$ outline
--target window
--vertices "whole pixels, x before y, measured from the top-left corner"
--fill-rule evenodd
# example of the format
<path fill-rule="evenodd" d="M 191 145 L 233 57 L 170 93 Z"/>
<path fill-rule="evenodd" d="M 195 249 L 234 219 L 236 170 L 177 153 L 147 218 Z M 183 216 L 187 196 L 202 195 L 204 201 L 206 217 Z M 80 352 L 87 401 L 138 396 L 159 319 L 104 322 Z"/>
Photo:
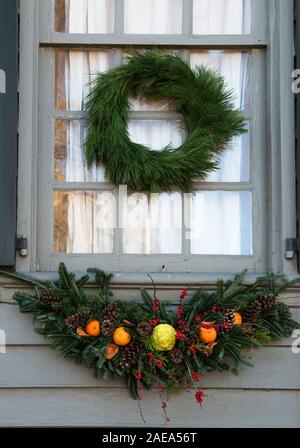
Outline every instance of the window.
<path fill-rule="evenodd" d="M 46 0 L 40 5 L 39 16 L 38 168 L 37 229 L 37 270 L 51 271 L 56 269 L 59 261 L 65 261 L 71 269 L 82 270 L 88 265 L 100 265 L 103 269 L 125 271 L 160 271 L 163 265 L 168 272 L 228 272 L 246 268 L 253 271 L 264 271 L 267 262 L 264 238 L 266 231 L 266 190 L 264 181 L 266 174 L 265 68 L 266 64 L 266 2 L 259 0 Z M 103 167 L 87 170 L 83 163 L 82 150 L 85 134 L 87 116 L 83 109 L 90 82 L 98 71 L 104 71 L 126 62 L 126 49 L 133 46 L 141 49 L 151 46 L 182 56 L 192 66 L 204 64 L 218 70 L 234 93 L 236 106 L 243 109 L 249 132 L 233 140 L 220 159 L 220 169 L 210 175 L 205 182 L 196 182 L 196 194 L 189 195 L 173 192 L 153 195 L 127 192 L 125 188 L 118 188 L 108 182 Z M 170 143 L 176 148 L 185 138 L 181 117 L 172 111 L 166 102 L 144 104 L 143 99 L 132 99 L 132 110 L 129 115 L 128 129 L 132 139 L 156 149 Z"/>

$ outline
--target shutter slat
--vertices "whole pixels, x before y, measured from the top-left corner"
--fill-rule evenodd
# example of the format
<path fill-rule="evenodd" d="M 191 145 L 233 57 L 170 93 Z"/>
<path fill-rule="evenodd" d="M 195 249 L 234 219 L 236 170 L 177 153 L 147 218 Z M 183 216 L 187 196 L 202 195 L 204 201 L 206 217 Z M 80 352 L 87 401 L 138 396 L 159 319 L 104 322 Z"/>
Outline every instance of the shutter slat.
<path fill-rule="evenodd" d="M 15 262 L 16 217 L 17 189 L 17 52 L 18 44 L 17 33 L 18 29 L 17 2 L 16 0 L 0 0 L 0 266 L 14 266 Z"/>

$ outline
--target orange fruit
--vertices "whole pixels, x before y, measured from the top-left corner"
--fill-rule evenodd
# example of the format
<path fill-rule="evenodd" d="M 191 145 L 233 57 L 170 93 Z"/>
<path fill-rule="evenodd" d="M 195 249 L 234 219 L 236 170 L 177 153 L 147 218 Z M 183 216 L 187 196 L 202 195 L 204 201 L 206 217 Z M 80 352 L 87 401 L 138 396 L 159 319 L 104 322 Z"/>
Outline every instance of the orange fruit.
<path fill-rule="evenodd" d="M 100 322 L 97 320 L 93 320 L 89 322 L 86 327 L 86 333 L 88 333 L 88 335 L 96 337 L 100 335 Z"/>
<path fill-rule="evenodd" d="M 131 340 L 131 334 L 127 331 L 125 327 L 119 327 L 114 331 L 113 338 L 114 343 L 118 345 L 119 346 L 124 346 L 128 344 Z"/>
<path fill-rule="evenodd" d="M 119 351 L 119 347 L 117 345 L 112 343 L 107 346 L 106 351 L 105 358 L 109 360 L 113 358 L 118 352 Z"/>
<path fill-rule="evenodd" d="M 90 336 L 80 327 L 79 326 L 76 330 L 76 333 L 80 336 Z"/>
<path fill-rule="evenodd" d="M 234 320 L 233 324 L 236 325 L 241 325 L 243 322 L 242 315 L 238 312 L 234 312 Z"/>
<path fill-rule="evenodd" d="M 207 343 L 211 343 L 215 341 L 217 337 L 217 332 L 215 328 L 213 327 L 207 328 L 202 326 L 200 327 L 199 336 L 202 342 Z"/>

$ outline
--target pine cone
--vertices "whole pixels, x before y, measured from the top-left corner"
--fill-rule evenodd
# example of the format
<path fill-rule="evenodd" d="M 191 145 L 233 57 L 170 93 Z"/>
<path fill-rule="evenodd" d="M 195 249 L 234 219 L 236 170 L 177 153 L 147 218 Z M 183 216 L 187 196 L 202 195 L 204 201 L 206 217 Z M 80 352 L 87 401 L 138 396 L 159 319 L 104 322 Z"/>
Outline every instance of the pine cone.
<path fill-rule="evenodd" d="M 138 332 L 140 336 L 144 337 L 148 337 L 151 335 L 153 328 L 150 323 L 146 321 L 141 321 L 137 326 L 137 332 Z"/>
<path fill-rule="evenodd" d="M 174 347 L 170 352 L 170 360 L 175 364 L 181 364 L 183 360 L 183 353 L 180 348 Z"/>
<path fill-rule="evenodd" d="M 185 336 L 185 341 L 188 345 L 192 345 L 197 344 L 199 340 L 198 335 L 191 330 L 192 329 L 187 328 L 186 329 L 182 329 L 181 331 Z"/>
<path fill-rule="evenodd" d="M 224 322 L 226 322 L 232 325 L 233 325 L 235 316 L 234 313 L 235 312 L 231 309 L 224 309 L 222 310 L 224 318 Z"/>
<path fill-rule="evenodd" d="M 266 309 L 270 309 L 271 308 L 275 305 L 276 301 L 276 296 L 275 296 L 271 293 L 261 297 L 258 299 L 262 307 L 262 310 Z"/>
<path fill-rule="evenodd" d="M 106 319 L 106 320 L 101 321 L 101 331 L 103 336 L 105 337 L 109 337 L 113 335 L 115 328 L 115 327 L 114 323 L 110 320 Z"/>
<path fill-rule="evenodd" d="M 243 316 L 244 316 L 245 323 L 246 322 L 254 322 L 259 316 L 262 310 L 262 306 L 259 300 L 260 299 L 256 299 L 248 306 Z"/>
<path fill-rule="evenodd" d="M 136 341 L 132 341 L 129 345 L 126 346 L 122 354 L 120 361 L 120 367 L 124 369 L 129 368 L 136 363 L 139 357 L 141 352 L 141 348 L 140 344 Z"/>
<path fill-rule="evenodd" d="M 45 289 L 42 293 L 41 298 L 44 302 L 50 305 L 52 305 L 59 302 L 61 298 L 52 293 L 46 290 Z"/>
<path fill-rule="evenodd" d="M 65 319 L 65 323 L 69 328 L 76 329 L 85 325 L 87 321 L 87 320 L 86 316 L 82 313 L 79 312 L 69 316 Z"/>
<path fill-rule="evenodd" d="M 109 320 L 114 321 L 118 313 L 117 306 L 115 303 L 111 303 L 111 304 L 106 305 L 102 312 L 102 316 L 101 316 L 103 321 L 105 320 Z"/>
<path fill-rule="evenodd" d="M 233 326 L 233 324 L 228 322 L 224 322 L 223 324 L 217 324 L 216 327 L 218 335 L 223 336 L 227 334 L 232 330 Z"/>

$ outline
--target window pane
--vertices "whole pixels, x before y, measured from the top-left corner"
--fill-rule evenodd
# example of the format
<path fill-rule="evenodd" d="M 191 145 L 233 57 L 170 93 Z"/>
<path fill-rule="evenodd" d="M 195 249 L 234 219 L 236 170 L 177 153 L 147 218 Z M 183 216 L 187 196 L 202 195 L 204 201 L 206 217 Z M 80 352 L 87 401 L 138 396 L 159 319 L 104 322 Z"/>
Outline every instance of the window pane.
<path fill-rule="evenodd" d="M 250 178 L 250 136 L 249 125 L 248 128 L 248 132 L 232 139 L 227 150 L 222 153 L 218 158 L 219 164 L 219 169 L 209 174 L 206 180 L 209 182 L 249 182 Z"/>
<path fill-rule="evenodd" d="M 142 98 L 131 98 L 130 101 L 130 109 L 133 111 L 157 111 L 155 112 L 162 111 L 172 111 L 172 109 L 171 105 L 167 102 L 162 100 L 163 101 L 146 101 Z"/>
<path fill-rule="evenodd" d="M 191 214 L 190 234 L 191 242 L 191 254 L 236 255 L 252 255 L 252 236 L 251 213 L 251 193 L 247 191 L 235 192 L 237 191 L 199 191 L 190 196 Z"/>
<path fill-rule="evenodd" d="M 206 35 L 223 34 L 251 34 L 251 0 L 193 0 L 193 33 L 196 34 Z"/>
<path fill-rule="evenodd" d="M 125 0 L 124 27 L 124 32 L 128 34 L 181 34 L 182 30 L 182 0 Z"/>
<path fill-rule="evenodd" d="M 105 182 L 106 180 L 103 167 L 96 168 L 94 165 L 89 171 L 84 163 L 83 148 L 86 135 L 86 124 L 85 120 L 56 120 L 55 131 L 55 149 L 54 172 L 54 178 L 56 182 Z"/>
<path fill-rule="evenodd" d="M 114 0 L 55 0 L 55 29 L 57 32 L 76 33 L 114 33 Z"/>
<path fill-rule="evenodd" d="M 178 120 L 129 120 L 128 128 L 130 139 L 135 142 L 149 147 L 150 149 L 159 150 L 170 144 L 174 148 L 179 147 L 185 139 L 185 133 L 182 122 Z M 249 155 L 250 151 L 249 132 L 237 137 L 235 137 L 228 146 L 228 148 L 223 154 L 219 156 L 219 169 L 209 174 L 207 178 L 207 182 L 245 182 L 249 181 L 250 175 L 250 166 Z"/>
<path fill-rule="evenodd" d="M 90 90 L 90 83 L 95 77 L 98 71 L 104 72 L 113 67 L 113 51 L 100 51 L 58 50 L 56 53 L 55 88 L 56 108 L 62 110 L 79 111 L 83 109 L 84 101 Z"/>
<path fill-rule="evenodd" d="M 148 196 L 145 194 L 135 193 L 127 196 L 122 205 L 123 250 L 125 254 L 181 254 L 182 236 L 182 199 L 180 193 L 172 193 L 152 194 Z"/>
<path fill-rule="evenodd" d="M 182 143 L 184 139 L 184 129 L 181 121 L 177 120 L 129 120 L 128 127 L 129 136 L 132 141 L 149 147 L 150 149 L 159 150 L 166 146 L 170 145 L 174 148 L 179 147 Z"/>
<path fill-rule="evenodd" d="M 54 252 L 75 253 L 113 253 L 113 234 L 115 211 L 115 202 L 113 193 L 109 192 L 64 192 L 58 191 L 54 193 L 54 243 L 53 248 Z"/>
<path fill-rule="evenodd" d="M 218 70 L 225 79 L 228 88 L 233 90 L 235 98 L 235 105 L 243 110 L 250 110 L 250 85 L 249 62 L 249 52 L 243 51 L 234 51 L 212 50 L 210 51 L 192 51 L 190 57 L 190 63 L 191 67 L 202 65 Z"/>

